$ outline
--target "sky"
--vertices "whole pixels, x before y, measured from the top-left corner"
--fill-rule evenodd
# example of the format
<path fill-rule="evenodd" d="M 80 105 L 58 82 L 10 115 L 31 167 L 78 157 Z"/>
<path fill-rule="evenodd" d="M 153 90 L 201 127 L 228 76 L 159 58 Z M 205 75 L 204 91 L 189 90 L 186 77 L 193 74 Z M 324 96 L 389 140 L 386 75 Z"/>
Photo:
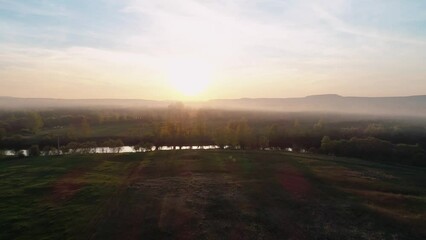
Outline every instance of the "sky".
<path fill-rule="evenodd" d="M 401 96 L 426 94 L 426 0 L 420 0 L 186 0 L 0 0 L 0 96 L 59 98 L 113 98 L 167 100 L 200 100 L 224 98 L 297 97 L 319 94 L 339 94 L 345 96 Z"/>

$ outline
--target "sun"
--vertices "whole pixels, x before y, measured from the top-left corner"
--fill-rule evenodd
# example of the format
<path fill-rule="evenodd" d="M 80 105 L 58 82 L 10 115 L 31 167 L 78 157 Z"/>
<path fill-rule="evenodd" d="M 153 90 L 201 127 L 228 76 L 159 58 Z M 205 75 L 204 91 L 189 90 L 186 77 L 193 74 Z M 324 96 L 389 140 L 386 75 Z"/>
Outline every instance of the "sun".
<path fill-rule="evenodd" d="M 206 91 L 212 79 L 212 70 L 210 65 L 205 62 L 199 60 L 191 59 L 175 59 L 169 63 L 167 69 L 167 79 L 170 85 L 177 91 L 181 94 L 187 97 L 195 97 L 200 95 Z"/>

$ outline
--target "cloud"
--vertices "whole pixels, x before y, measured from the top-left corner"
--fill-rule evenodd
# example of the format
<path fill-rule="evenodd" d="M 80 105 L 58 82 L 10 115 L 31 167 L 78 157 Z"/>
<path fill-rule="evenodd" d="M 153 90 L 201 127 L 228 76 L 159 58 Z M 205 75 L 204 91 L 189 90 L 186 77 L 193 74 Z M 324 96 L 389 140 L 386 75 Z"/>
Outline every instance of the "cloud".
<path fill-rule="evenodd" d="M 422 39 L 413 38 L 397 36 L 393 34 L 365 27 L 361 27 L 353 26 L 347 23 L 346 23 L 323 8 L 317 5 L 313 5 L 313 10 L 317 13 L 319 18 L 325 20 L 331 27 L 337 31 L 341 31 L 342 32 L 375 40 L 404 43 L 407 44 L 422 45 L 426 45 L 426 40 Z"/>
<path fill-rule="evenodd" d="M 144 28 L 142 34 L 133 36 L 124 42 L 133 46 L 139 46 L 142 51 L 145 47 L 150 52 L 156 49 L 158 54 L 164 56 L 169 55 L 192 54 L 222 62 L 225 60 L 226 64 L 235 64 L 255 61 L 259 63 L 265 60 L 268 64 L 271 59 L 276 60 L 277 54 L 284 53 L 283 58 L 290 58 L 304 55 L 321 54 L 318 50 L 318 45 L 325 47 L 326 43 L 332 41 L 324 30 L 315 26 L 306 26 L 299 22 L 304 17 L 299 15 L 289 16 L 272 16 L 267 12 L 263 12 L 256 9 L 257 4 L 261 1 L 236 1 L 231 4 L 226 4 L 222 1 L 167 1 L 161 0 L 159 1 L 130 1 L 123 11 L 129 13 L 138 13 Z M 304 5 L 298 4 L 291 6 L 279 4 L 281 8 L 288 7 L 304 9 Z M 277 0 L 269 2 L 277 4 Z"/>
<path fill-rule="evenodd" d="M 413 81 L 426 74 L 420 63 L 425 56 L 425 38 L 420 34 L 409 34 L 398 29 L 386 29 L 378 23 L 368 25 L 358 19 L 359 12 L 365 12 L 365 16 L 372 13 L 363 10 L 368 7 L 365 3 L 346 0 L 320 0 L 316 1 L 280 0 L 154 0 L 112 0 L 91 2 L 90 11 L 77 2 L 66 6 L 50 1 L 37 1 L 27 5 L 21 2 L 0 0 L 0 11 L 11 13 L 14 17 L 0 16 L 0 81 L 13 81 L 17 79 L 34 78 L 38 81 L 67 82 L 74 81 L 78 84 L 106 85 L 118 87 L 122 83 L 143 87 L 163 89 L 161 80 L 170 59 L 194 59 L 212 64 L 217 74 L 216 85 L 232 84 L 231 89 L 247 88 L 255 92 L 260 88 L 268 89 L 269 84 L 277 93 L 281 88 L 298 90 L 299 95 L 307 95 L 312 82 L 321 87 L 346 86 L 348 92 L 353 86 L 352 80 L 359 79 L 367 84 L 370 78 L 381 82 L 389 79 L 403 85 L 406 76 Z M 42 16 L 54 21 L 31 21 Z M 405 19 L 400 17 L 390 19 L 396 23 Z M 410 20 L 423 19 L 419 14 Z M 306 94 L 301 93 L 305 88 Z"/>

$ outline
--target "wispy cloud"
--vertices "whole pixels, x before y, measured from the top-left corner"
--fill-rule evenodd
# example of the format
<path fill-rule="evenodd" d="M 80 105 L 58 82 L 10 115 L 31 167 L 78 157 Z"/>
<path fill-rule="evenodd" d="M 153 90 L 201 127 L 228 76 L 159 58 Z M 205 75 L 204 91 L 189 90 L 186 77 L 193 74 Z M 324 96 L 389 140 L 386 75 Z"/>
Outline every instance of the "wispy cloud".
<path fill-rule="evenodd" d="M 321 7 L 317 5 L 312 5 L 313 9 L 317 14 L 319 18 L 325 20 L 334 30 L 354 35 L 372 39 L 377 40 L 395 42 L 410 44 L 422 45 L 426 45 L 426 39 L 421 39 L 398 36 L 394 34 L 366 27 L 359 27 L 351 25 L 347 23 L 335 16 L 330 12 L 327 11 Z"/>
<path fill-rule="evenodd" d="M 260 87 L 266 92 L 272 85 L 277 97 L 281 89 L 293 90 L 295 95 L 305 95 L 327 90 L 331 92 L 341 86 L 339 93 L 353 95 L 354 81 L 363 82 L 366 86 L 371 78 L 380 81 L 391 81 L 396 83 L 388 86 L 403 86 L 407 80 L 418 81 L 419 76 L 426 76 L 426 71 L 421 65 L 421 60 L 426 57 L 424 34 L 404 31 L 398 28 L 385 28 L 381 23 L 390 21 L 396 25 L 407 19 L 402 16 L 378 21 L 373 24 L 358 19 L 359 13 L 368 8 L 368 3 L 363 1 L 335 0 L 300 1 L 296 0 L 219 0 L 215 1 L 195 0 L 124 0 L 90 1 L 91 9 L 77 1 L 66 5 L 53 1 L 33 1 L 25 2 L 0 0 L 0 81 L 9 83 L 28 78 L 37 79 L 41 82 L 50 81 L 60 85 L 60 81 L 74 81 L 80 84 L 98 84 L 109 88 L 105 93 L 111 93 L 122 82 L 144 88 L 165 89 L 163 81 L 164 69 L 170 59 L 191 58 L 207 62 L 214 66 L 217 74 L 216 85 L 233 85 L 231 89 L 218 91 L 224 97 L 240 96 L 233 90 L 241 87 L 252 89 L 248 94 L 257 94 Z M 409 19 L 418 23 L 424 20 L 422 13 L 417 13 Z M 417 89 L 426 91 L 426 83 Z M 380 18 L 380 14 L 375 13 L 370 18 Z M 213 93 L 207 97 L 220 97 Z"/>

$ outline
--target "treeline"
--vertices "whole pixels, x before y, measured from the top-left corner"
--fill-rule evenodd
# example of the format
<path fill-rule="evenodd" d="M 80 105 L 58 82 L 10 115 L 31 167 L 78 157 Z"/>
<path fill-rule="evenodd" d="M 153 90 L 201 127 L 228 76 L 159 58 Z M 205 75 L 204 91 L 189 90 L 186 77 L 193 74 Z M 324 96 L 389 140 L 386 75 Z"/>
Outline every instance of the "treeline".
<path fill-rule="evenodd" d="M 106 124 L 131 122 L 140 121 L 152 121 L 156 120 L 156 114 L 146 110 L 140 111 L 120 109 L 98 110 L 81 110 L 75 109 L 77 110 L 55 110 L 36 112 L 22 112 L 20 111 L 16 112 L 10 111 L 0 112 L 0 138 L 10 136 L 35 134 L 44 129 L 52 129 L 67 128 L 68 130 L 64 135 L 70 135 L 70 138 L 77 138 L 90 136 L 91 126 L 97 126 Z"/>
<path fill-rule="evenodd" d="M 104 146 L 109 139 L 120 139 L 124 145 L 135 146 L 140 149 L 149 147 L 172 146 L 195 146 L 216 145 L 233 149 L 280 149 L 291 148 L 295 151 L 304 150 L 329 154 L 367 158 L 415 163 L 423 161 L 422 153 L 426 148 L 426 126 L 423 119 L 398 119 L 318 113 L 287 113 L 230 111 L 207 109 L 188 109 L 182 104 L 176 103 L 165 109 L 111 109 L 55 110 L 35 112 L 0 112 L 0 149 L 27 149 L 36 144 L 43 150 L 57 148 L 58 142 L 60 146 L 69 146 L 68 149 L 87 149 L 91 147 L 77 146 L 83 144 L 94 146 Z M 359 142 L 375 140 L 386 142 L 388 147 L 386 151 L 376 151 L 368 150 L 368 146 Z M 324 136 L 329 136 L 333 146 L 332 151 L 323 149 Z M 382 145 L 376 143 L 372 145 L 381 150 Z"/>
<path fill-rule="evenodd" d="M 358 138 L 354 137 L 348 140 L 343 139 L 339 140 L 333 140 L 325 135 L 321 141 L 321 146 L 319 150 L 320 153 L 336 155 L 338 156 L 355 157 L 365 159 L 379 160 L 385 162 L 390 162 L 413 165 L 426 166 L 426 151 L 418 145 L 402 144 L 393 144 L 390 142 L 372 137 L 364 138 Z"/>
<path fill-rule="evenodd" d="M 125 144 L 119 139 L 110 139 L 98 144 L 94 141 L 86 142 L 70 142 L 65 145 L 57 147 L 47 145 L 40 149 L 39 145 L 32 145 L 28 150 L 28 156 L 52 155 L 73 154 L 77 153 L 80 154 L 88 154 L 97 153 L 97 149 L 101 149 L 101 153 L 120 153 Z M 142 143 L 133 147 L 137 151 L 148 146 L 152 146 L 145 143 Z M 25 156 L 22 150 L 16 150 L 15 156 L 21 157 Z"/>

